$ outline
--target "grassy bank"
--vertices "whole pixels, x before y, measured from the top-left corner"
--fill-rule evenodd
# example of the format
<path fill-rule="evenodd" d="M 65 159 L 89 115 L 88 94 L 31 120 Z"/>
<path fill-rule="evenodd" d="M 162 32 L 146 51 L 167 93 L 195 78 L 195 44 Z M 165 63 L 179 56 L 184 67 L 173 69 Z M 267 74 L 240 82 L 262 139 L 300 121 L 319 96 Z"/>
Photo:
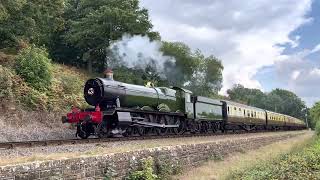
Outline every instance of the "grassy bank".
<path fill-rule="evenodd" d="M 251 168 L 245 170 L 237 171 L 233 172 L 232 174 L 227 177 L 227 179 L 250 179 L 254 180 L 275 179 L 320 179 L 320 137 L 314 137 L 311 142 L 307 143 L 305 147 L 301 148 L 297 148 L 293 151 L 289 153 L 284 154 L 266 163 L 264 162 L 259 163 Z"/>
<path fill-rule="evenodd" d="M 176 179 L 238 179 L 250 179 L 250 177 L 246 176 L 244 173 L 249 170 L 250 171 L 253 166 L 259 164 L 272 163 L 272 160 L 277 158 L 284 154 L 290 153 L 297 150 L 304 148 L 308 144 L 312 142 L 314 133 L 308 132 L 303 135 L 271 144 L 254 150 L 246 151 L 235 153 L 229 156 L 211 160 L 201 166 L 184 173 L 179 176 L 173 178 Z M 253 173 L 251 179 L 257 179 Z M 271 179 L 262 177 L 261 179 Z"/>
<path fill-rule="evenodd" d="M 83 86 L 85 81 L 94 75 L 83 70 L 72 67 L 54 63 L 50 63 L 50 68 L 52 72 L 52 76 L 48 88 L 44 90 L 37 89 L 27 82 L 17 71 L 17 54 L 6 54 L 0 50 L 0 124 L 3 127 L 0 131 L 0 142 L 5 141 L 41 140 L 46 139 L 73 138 L 74 136 L 74 130 L 71 130 L 63 125 L 60 120 L 62 115 L 63 115 L 70 110 L 71 106 L 86 107 L 87 105 L 83 97 Z"/>

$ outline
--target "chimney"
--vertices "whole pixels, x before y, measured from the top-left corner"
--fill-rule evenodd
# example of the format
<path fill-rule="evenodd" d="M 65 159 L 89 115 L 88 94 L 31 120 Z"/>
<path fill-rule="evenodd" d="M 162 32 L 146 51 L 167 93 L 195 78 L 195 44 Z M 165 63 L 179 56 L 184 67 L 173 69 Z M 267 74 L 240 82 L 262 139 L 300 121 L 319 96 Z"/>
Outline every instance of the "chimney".
<path fill-rule="evenodd" d="M 104 78 L 105 78 L 109 80 L 114 80 L 113 77 L 113 73 L 112 69 L 109 68 L 105 70 L 104 73 Z"/>

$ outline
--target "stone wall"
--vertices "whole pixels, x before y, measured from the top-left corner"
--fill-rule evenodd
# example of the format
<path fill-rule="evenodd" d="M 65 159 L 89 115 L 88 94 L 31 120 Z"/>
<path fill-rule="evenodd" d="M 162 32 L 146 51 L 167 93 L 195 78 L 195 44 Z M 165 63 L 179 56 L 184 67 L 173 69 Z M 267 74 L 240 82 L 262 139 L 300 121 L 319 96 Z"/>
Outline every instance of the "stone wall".
<path fill-rule="evenodd" d="M 54 160 L 39 162 L 35 162 L 17 165 L 0 166 L 0 179 L 73 179 L 102 179 L 107 176 L 113 179 L 121 179 L 127 175 L 131 171 L 137 169 L 142 158 L 152 157 L 156 160 L 165 162 L 166 163 L 179 164 L 182 168 L 186 168 L 197 165 L 205 161 L 214 157 L 221 157 L 236 152 L 242 152 L 248 150 L 257 148 L 277 141 L 286 139 L 301 134 L 296 132 L 295 133 L 273 134 L 274 135 L 258 136 L 246 137 L 235 140 L 224 139 L 220 141 L 199 144 L 181 145 L 166 147 L 161 147 L 130 152 L 109 154 L 90 157 L 83 157 L 74 159 Z"/>

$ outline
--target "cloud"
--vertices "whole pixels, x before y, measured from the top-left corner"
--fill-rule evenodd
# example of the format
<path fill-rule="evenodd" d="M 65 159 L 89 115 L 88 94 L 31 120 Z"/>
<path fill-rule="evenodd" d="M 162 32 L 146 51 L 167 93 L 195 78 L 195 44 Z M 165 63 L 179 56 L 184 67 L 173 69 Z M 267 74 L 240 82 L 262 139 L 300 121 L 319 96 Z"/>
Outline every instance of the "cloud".
<path fill-rule="evenodd" d="M 288 35 L 302 25 L 311 21 L 306 15 L 311 7 L 312 0 L 280 0 L 271 2 L 268 0 L 250 0 L 246 1 L 232 0 L 227 1 L 213 0 L 204 0 L 200 1 L 188 0 L 163 0 L 159 1 L 143 0 L 141 5 L 149 9 L 150 14 L 155 30 L 159 31 L 164 40 L 173 41 L 183 41 L 194 49 L 198 48 L 207 54 L 212 54 L 221 59 L 225 68 L 223 75 L 223 93 L 234 84 L 239 83 L 252 88 L 263 88 L 259 82 L 254 79 L 254 75 L 263 67 L 272 65 L 278 61 L 282 61 L 288 57 L 282 54 L 285 48 L 279 44 L 288 44 L 292 47 L 298 47 L 300 36 L 290 39 Z"/>
<path fill-rule="evenodd" d="M 289 89 L 297 94 L 305 100 L 308 106 L 312 106 L 315 102 L 320 100 L 319 94 L 320 90 L 320 62 L 311 61 L 308 56 L 319 51 L 315 50 L 317 49 L 319 44 L 312 49 L 306 49 L 287 56 L 281 61 L 276 62 L 274 65 L 278 79 L 276 79 L 283 84 L 283 88 Z"/>
<path fill-rule="evenodd" d="M 312 53 L 316 53 L 316 52 L 320 51 L 320 44 L 318 44 L 318 45 L 314 47 L 311 51 Z"/>

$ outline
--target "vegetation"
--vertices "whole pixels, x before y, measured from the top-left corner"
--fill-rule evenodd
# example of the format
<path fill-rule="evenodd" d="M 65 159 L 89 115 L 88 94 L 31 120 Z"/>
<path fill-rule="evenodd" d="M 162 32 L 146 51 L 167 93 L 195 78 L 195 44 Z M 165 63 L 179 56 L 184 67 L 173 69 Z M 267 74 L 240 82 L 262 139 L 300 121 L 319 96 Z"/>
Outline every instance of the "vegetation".
<path fill-rule="evenodd" d="M 52 68 L 51 61 L 48 57 L 48 54 L 45 49 L 41 48 L 37 48 L 33 46 L 29 46 L 31 47 L 25 48 L 19 53 L 19 54 L 16 59 L 16 67 L 15 67 L 17 74 L 21 76 L 28 84 L 29 85 L 35 88 L 36 90 L 43 91 L 47 90 L 51 84 L 52 76 Z"/>
<path fill-rule="evenodd" d="M 8 100 L 8 99 L 12 98 L 13 93 L 12 90 L 13 83 L 12 80 L 13 75 L 10 71 L 10 70 L 0 65 L 0 101 L 4 100 Z"/>
<path fill-rule="evenodd" d="M 28 110 L 64 111 L 69 109 L 72 106 L 86 107 L 86 104 L 83 98 L 82 89 L 85 80 L 91 77 L 84 72 L 77 69 L 66 66 L 48 63 L 47 59 L 43 62 L 42 56 L 34 52 L 38 51 L 42 52 L 39 48 L 30 54 L 37 56 L 29 61 L 44 63 L 44 66 L 48 65 L 50 69 L 50 81 L 44 81 L 46 78 L 37 79 L 44 76 L 42 75 L 48 75 L 44 68 L 40 70 L 36 68 L 40 67 L 28 62 L 27 59 L 30 55 L 21 54 L 21 58 L 15 60 L 7 57 L 2 59 L 11 59 L 7 61 L 14 61 L 11 63 L 3 63 L 5 66 L 0 65 L 0 101 L 6 106 L 8 101 L 15 103 Z M 23 72 L 30 81 L 28 81 L 18 74 L 18 72 Z M 35 85 L 44 82 L 44 86 L 43 84 L 39 90 Z M 26 49 L 26 52 L 29 52 L 30 49 Z M 22 57 L 28 57 L 24 60 Z M 35 67 L 35 70 L 30 70 L 34 67 Z M 36 76 L 34 73 L 40 73 Z M 22 67 L 19 69 L 16 67 Z M 37 81 L 34 83 L 31 81 Z M 32 73 L 27 73 L 29 71 Z"/>
<path fill-rule="evenodd" d="M 213 96 L 221 89 L 223 67 L 220 60 L 212 56 L 205 57 L 199 50 L 194 52 L 185 44 L 178 42 L 160 42 L 161 38 L 159 33 L 152 31 L 153 26 L 148 14 L 148 10 L 139 6 L 139 0 L 120 1 L 112 0 L 58 0 L 53 2 L 49 1 L 27 0 L 16 0 L 8 1 L 0 1 L 0 50 L 15 54 L 20 53 L 18 60 L 24 60 L 19 64 L 23 64 L 29 63 L 29 67 L 34 64 L 30 71 L 36 70 L 34 74 L 25 69 L 23 70 L 18 67 L 17 72 L 31 87 L 43 92 L 50 89 L 50 71 L 44 71 L 48 74 L 40 77 L 35 66 L 41 68 L 38 63 L 39 59 L 50 58 L 54 62 L 62 63 L 88 69 L 89 73 L 101 73 L 111 62 L 116 61 L 109 48 L 112 43 L 119 40 L 125 35 L 133 36 L 136 35 L 147 36 L 152 41 L 159 41 L 161 45 L 160 51 L 166 56 L 170 56 L 177 61 L 165 65 L 164 72 L 159 72 L 151 66 L 144 69 L 133 67 L 128 67 L 121 62 L 115 62 L 119 65 L 113 68 L 116 73 L 115 77 L 122 81 L 136 84 L 143 85 L 150 81 L 159 86 L 167 86 L 171 85 L 185 87 L 200 95 Z M 48 51 L 49 57 L 43 48 L 36 47 L 45 47 Z M 29 57 L 25 57 L 28 50 Z M 166 77 L 161 76 L 160 73 L 165 74 Z M 18 52 L 24 48 L 28 49 Z"/>
<path fill-rule="evenodd" d="M 320 124 L 320 102 L 316 102 L 313 107 L 309 110 L 309 115 L 311 118 L 311 119 L 310 123 L 309 123 L 311 127 L 315 127 L 316 125 L 320 126 L 317 124 Z"/>
<path fill-rule="evenodd" d="M 62 17 L 65 1 L 63 0 L 57 0 L 53 1 L 47 0 L 4 0 L 0 2 L 0 48 L 17 47 L 17 44 L 22 41 L 33 43 L 40 46 L 43 45 L 48 45 L 51 43 L 51 39 L 54 33 L 62 29 L 63 28 L 64 20 Z"/>
<path fill-rule="evenodd" d="M 231 179 L 289 179 L 320 179 L 320 139 L 318 138 L 313 141 L 313 143 L 301 150 L 300 150 L 280 156 L 280 157 L 268 163 L 260 164 L 257 165 L 251 169 L 248 169 L 244 171 L 235 173 L 228 178 Z"/>
<path fill-rule="evenodd" d="M 153 159 L 154 158 L 150 157 L 141 162 L 141 170 L 138 170 L 131 173 L 126 179 L 129 180 L 156 180 L 158 178 L 156 174 L 155 175 L 153 169 L 154 163 Z"/>
<path fill-rule="evenodd" d="M 106 56 L 108 52 L 108 48 L 112 42 L 121 38 L 124 33 L 134 35 L 138 34 L 141 35 L 147 35 L 152 39 L 158 38 L 158 34 L 151 31 L 152 25 L 149 19 L 148 12 L 146 9 L 139 7 L 139 1 L 137 0 L 122 1 L 114 0 L 84 0 L 82 1 L 69 1 L 65 12 L 66 16 L 67 28 L 63 33 L 66 42 L 72 45 L 80 50 L 77 56 L 82 57 L 82 61 L 87 63 L 89 72 L 92 72 L 92 66 L 93 64 L 96 70 L 103 70 L 107 62 Z"/>
<path fill-rule="evenodd" d="M 157 159 L 156 161 L 151 157 L 146 158 L 148 159 L 143 159 L 141 162 L 141 166 L 138 170 L 131 172 L 127 178 L 125 179 L 130 180 L 162 180 L 171 179 L 171 176 L 174 175 L 180 174 L 182 171 L 181 166 L 166 159 Z"/>

